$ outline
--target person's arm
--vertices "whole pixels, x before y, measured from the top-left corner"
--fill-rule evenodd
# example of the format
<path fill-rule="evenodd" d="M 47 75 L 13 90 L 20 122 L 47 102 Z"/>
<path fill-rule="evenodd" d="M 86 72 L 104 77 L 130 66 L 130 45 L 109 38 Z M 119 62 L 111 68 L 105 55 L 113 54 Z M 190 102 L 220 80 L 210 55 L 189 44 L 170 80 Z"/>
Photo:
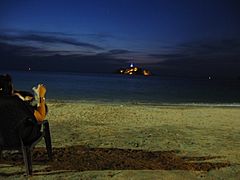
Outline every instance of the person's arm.
<path fill-rule="evenodd" d="M 42 84 L 39 84 L 37 89 L 39 93 L 40 98 L 39 107 L 38 105 L 37 110 L 34 111 L 34 115 L 38 122 L 40 123 L 45 119 L 46 115 L 45 99 L 46 89 Z"/>
<path fill-rule="evenodd" d="M 26 101 L 32 101 L 33 99 L 33 95 L 30 93 L 26 91 L 22 91 L 14 90 L 13 95 L 18 96 L 21 100 Z"/>

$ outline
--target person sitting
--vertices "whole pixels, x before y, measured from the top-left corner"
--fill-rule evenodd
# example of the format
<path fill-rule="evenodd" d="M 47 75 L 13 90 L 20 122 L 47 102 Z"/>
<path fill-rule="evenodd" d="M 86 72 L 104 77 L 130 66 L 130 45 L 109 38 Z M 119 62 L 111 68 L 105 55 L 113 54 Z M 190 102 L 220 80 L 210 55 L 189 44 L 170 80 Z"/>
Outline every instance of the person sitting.
<path fill-rule="evenodd" d="M 0 96 L 16 96 L 20 98 L 20 99 L 29 103 L 30 106 L 30 102 L 34 99 L 34 97 L 31 93 L 23 91 L 20 91 L 14 90 L 11 76 L 7 74 L 3 75 L 0 75 Z M 39 102 L 37 106 L 31 106 L 33 110 L 34 115 L 38 123 L 41 124 L 45 118 L 47 113 L 47 107 L 45 102 L 46 88 L 43 84 L 38 84 L 37 88 L 35 88 L 35 92 L 38 93 L 39 98 Z"/>

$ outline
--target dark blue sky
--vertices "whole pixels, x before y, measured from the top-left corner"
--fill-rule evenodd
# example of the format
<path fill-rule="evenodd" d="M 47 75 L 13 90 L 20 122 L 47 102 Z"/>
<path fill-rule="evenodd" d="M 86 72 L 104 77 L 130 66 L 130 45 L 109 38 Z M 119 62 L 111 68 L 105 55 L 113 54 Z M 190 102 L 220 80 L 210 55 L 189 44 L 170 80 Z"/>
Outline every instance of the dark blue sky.
<path fill-rule="evenodd" d="M 45 0 L 2 0 L 0 4 L 0 54 L 3 68 L 11 69 L 23 69 L 30 66 L 37 70 L 44 70 L 40 62 L 41 60 L 45 67 L 52 67 L 55 62 L 59 70 L 88 72 L 95 71 L 113 71 L 115 68 L 125 66 L 132 62 L 150 69 L 158 74 L 182 76 L 206 76 L 210 75 L 223 76 L 239 76 L 238 70 L 240 66 L 240 22 L 240 2 L 236 0 L 134 0 L 91 0 L 85 1 L 79 0 L 57 1 Z"/>

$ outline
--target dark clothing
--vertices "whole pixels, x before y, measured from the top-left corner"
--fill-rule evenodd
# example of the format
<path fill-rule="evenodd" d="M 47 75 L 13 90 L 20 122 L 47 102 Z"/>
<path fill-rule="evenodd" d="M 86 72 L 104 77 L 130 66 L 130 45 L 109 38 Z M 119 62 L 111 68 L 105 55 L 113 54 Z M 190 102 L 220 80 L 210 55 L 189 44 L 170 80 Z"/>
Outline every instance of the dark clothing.
<path fill-rule="evenodd" d="M 3 74 L 5 75 L 0 75 L 0 95 L 3 96 L 9 95 L 11 94 L 13 89 L 11 76 L 7 74 Z"/>
<path fill-rule="evenodd" d="M 11 146 L 15 145 L 20 142 L 19 141 L 19 136 L 22 139 L 24 144 L 27 144 L 32 142 L 40 136 L 40 130 L 41 126 L 38 125 L 37 121 L 34 116 L 34 108 L 29 105 L 29 103 L 23 101 L 16 96 L 0 96 L 0 146 L 2 145 Z"/>

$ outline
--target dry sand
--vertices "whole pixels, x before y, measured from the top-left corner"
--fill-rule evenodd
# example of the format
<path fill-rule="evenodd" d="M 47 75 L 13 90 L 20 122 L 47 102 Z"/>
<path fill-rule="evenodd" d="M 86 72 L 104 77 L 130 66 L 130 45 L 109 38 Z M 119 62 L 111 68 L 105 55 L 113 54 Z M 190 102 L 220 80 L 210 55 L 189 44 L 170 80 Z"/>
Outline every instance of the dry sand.
<path fill-rule="evenodd" d="M 47 163 L 42 141 L 34 151 L 34 158 L 33 163 L 34 175 L 31 179 L 135 179 L 240 179 L 240 107 L 184 106 L 157 106 L 125 104 L 107 104 L 84 102 L 50 102 L 49 109 L 48 119 L 50 123 L 54 150 L 54 160 Z M 13 179 L 25 178 L 24 173 L 25 169 L 21 161 L 21 157 L 15 157 L 16 164 L 7 153 L 4 164 L 0 165 L 0 178 Z"/>

